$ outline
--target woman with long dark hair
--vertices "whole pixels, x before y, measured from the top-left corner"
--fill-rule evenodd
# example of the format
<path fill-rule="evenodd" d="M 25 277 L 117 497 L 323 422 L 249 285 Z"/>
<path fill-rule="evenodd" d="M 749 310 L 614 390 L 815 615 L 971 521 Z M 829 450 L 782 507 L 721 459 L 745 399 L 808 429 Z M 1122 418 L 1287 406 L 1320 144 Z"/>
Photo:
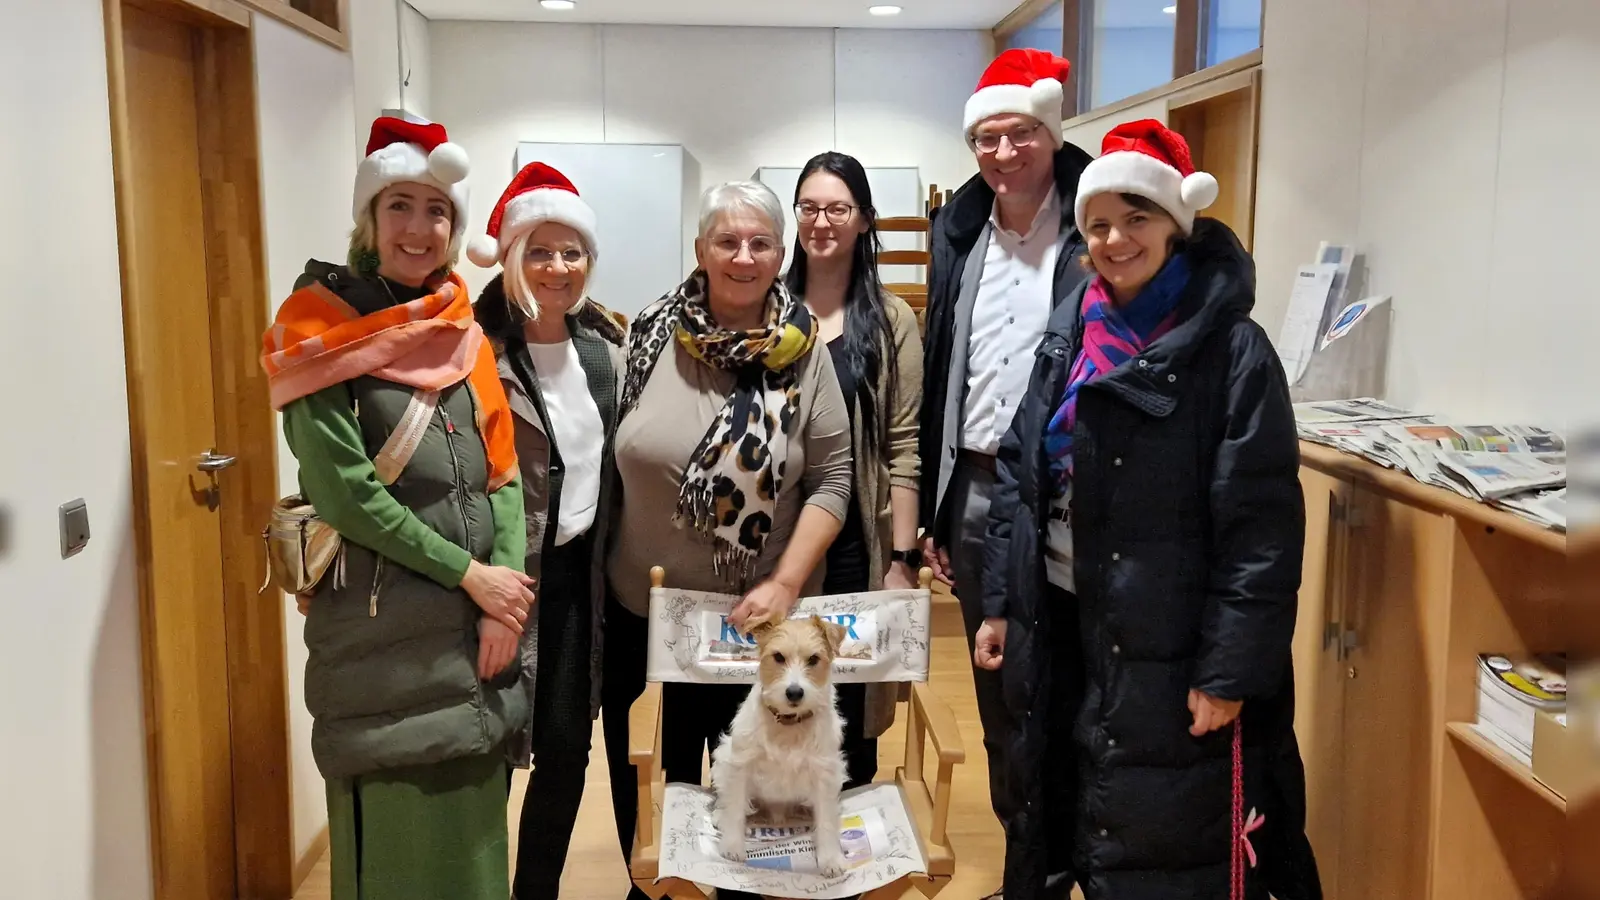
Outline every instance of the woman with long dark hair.
<path fill-rule="evenodd" d="M 921 394 L 922 348 L 915 314 L 905 302 L 882 287 L 875 261 L 880 244 L 870 184 L 860 162 L 844 153 L 826 152 L 811 159 L 803 169 L 794 195 L 798 234 L 786 284 L 794 296 L 802 298 L 819 325 L 818 340 L 827 346 L 850 414 L 853 455 L 852 499 L 842 529 L 825 556 L 824 594 L 913 587 L 921 564 L 917 533 L 919 462 L 917 436 Z M 840 685 L 840 706 L 846 722 L 845 749 L 849 772 L 848 788 L 871 782 L 877 771 L 877 737 L 894 721 L 895 685 Z"/>

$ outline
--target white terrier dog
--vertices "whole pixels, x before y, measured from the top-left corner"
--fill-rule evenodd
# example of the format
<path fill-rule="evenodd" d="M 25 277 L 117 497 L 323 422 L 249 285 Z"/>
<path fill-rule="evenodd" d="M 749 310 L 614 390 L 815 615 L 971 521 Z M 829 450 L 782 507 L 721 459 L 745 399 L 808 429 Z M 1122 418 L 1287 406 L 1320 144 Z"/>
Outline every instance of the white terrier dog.
<path fill-rule="evenodd" d="M 759 626 L 754 633 L 760 650 L 759 677 L 712 756 L 712 783 L 717 799 L 721 852 L 727 859 L 744 861 L 747 820 L 755 803 L 769 810 L 807 806 L 811 812 L 818 865 L 824 873 L 835 874 L 844 869 L 840 838 L 840 793 L 848 775 L 842 752 L 842 722 L 836 708 L 836 693 L 830 679 L 831 665 L 847 632 L 843 626 L 815 617 Z"/>

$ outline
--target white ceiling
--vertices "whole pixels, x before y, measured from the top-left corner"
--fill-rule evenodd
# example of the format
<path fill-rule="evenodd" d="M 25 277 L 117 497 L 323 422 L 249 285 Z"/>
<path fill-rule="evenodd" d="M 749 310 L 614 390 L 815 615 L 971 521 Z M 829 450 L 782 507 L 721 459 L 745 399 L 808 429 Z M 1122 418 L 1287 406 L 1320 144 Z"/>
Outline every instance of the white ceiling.
<path fill-rule="evenodd" d="M 813 27 L 837 28 L 870 27 L 917 29 L 990 29 L 1018 5 L 1019 0 L 576 0 L 577 8 L 568 12 L 545 11 L 536 0 L 406 0 L 419 12 L 431 19 L 631 24 Z M 868 7 L 880 2 L 903 6 L 901 15 L 882 17 L 869 15 Z"/>

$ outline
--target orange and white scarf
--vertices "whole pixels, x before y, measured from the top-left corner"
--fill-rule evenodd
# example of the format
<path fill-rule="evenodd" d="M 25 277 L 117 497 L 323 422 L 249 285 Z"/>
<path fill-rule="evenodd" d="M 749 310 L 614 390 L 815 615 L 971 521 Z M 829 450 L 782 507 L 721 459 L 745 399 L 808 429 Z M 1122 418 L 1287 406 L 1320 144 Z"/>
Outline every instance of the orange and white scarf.
<path fill-rule="evenodd" d="M 427 392 L 440 391 L 465 379 L 477 402 L 477 427 L 487 450 L 491 492 L 510 482 L 517 473 L 513 423 L 491 346 L 475 320 L 466 284 L 453 272 L 443 284 L 426 296 L 363 316 L 319 281 L 296 291 L 283 303 L 272 326 L 264 335 L 261 364 L 268 376 L 272 407 L 278 411 L 294 400 L 365 374 Z"/>

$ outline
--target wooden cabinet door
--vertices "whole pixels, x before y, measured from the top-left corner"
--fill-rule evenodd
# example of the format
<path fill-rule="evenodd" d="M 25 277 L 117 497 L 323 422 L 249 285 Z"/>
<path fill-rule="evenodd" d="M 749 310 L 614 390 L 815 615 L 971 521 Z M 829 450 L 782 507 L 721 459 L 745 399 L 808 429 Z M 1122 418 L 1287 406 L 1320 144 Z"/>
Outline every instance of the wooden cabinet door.
<path fill-rule="evenodd" d="M 1312 469 L 1300 470 L 1306 509 L 1306 541 L 1293 651 L 1295 679 L 1295 730 L 1307 773 L 1307 832 L 1316 856 L 1327 900 L 1338 900 L 1338 861 L 1341 855 L 1344 786 L 1343 766 L 1345 675 L 1335 642 L 1340 633 L 1344 560 L 1347 551 L 1343 511 L 1350 495 L 1347 483 Z"/>
<path fill-rule="evenodd" d="M 1434 691 L 1447 622 L 1445 612 L 1454 524 L 1450 519 L 1355 486 L 1351 491 L 1345 527 L 1349 550 L 1344 573 L 1347 583 L 1339 653 L 1345 674 L 1342 833 L 1337 873 L 1340 895 L 1347 900 L 1408 900 L 1426 896 L 1430 826 Z"/>

